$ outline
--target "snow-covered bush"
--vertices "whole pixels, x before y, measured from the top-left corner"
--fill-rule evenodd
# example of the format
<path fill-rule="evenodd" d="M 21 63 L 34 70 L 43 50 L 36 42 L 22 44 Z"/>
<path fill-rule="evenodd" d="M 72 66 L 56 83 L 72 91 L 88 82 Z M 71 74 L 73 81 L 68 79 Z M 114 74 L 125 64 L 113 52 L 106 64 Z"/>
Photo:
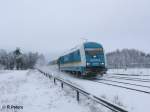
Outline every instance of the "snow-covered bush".
<path fill-rule="evenodd" d="M 20 54 L 18 55 L 16 55 L 15 52 L 7 52 L 4 50 L 0 50 L 0 69 L 10 69 L 10 70 L 18 68 L 16 69 L 26 69 L 33 68 L 37 62 L 38 60 L 38 64 L 42 65 L 43 63 L 44 65 L 44 59 L 45 59 L 43 55 L 36 53 L 31 52 L 27 53 L 21 53 L 21 50 L 20 52 L 19 50 Z"/>
<path fill-rule="evenodd" d="M 5 67 L 4 66 L 0 64 L 0 70 L 4 70 Z"/>

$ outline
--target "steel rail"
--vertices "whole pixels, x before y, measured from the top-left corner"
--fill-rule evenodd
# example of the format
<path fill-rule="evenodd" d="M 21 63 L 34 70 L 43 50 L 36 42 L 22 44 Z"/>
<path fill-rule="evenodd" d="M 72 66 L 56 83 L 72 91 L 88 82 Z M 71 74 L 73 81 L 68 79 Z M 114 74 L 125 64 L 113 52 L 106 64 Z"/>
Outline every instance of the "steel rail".
<path fill-rule="evenodd" d="M 106 78 L 110 78 L 119 79 L 128 80 L 141 82 L 150 82 L 150 80 L 149 79 L 145 79 L 135 78 L 124 77 L 112 76 L 106 76 Z"/>
<path fill-rule="evenodd" d="M 117 73 L 108 73 L 112 75 L 115 75 L 124 76 L 122 75 L 126 76 L 150 76 L 150 75 L 143 75 L 133 74 L 129 74 Z"/>
<path fill-rule="evenodd" d="M 101 79 L 97 78 L 95 78 L 95 80 L 99 80 L 112 82 L 124 84 L 136 86 L 140 87 L 149 88 L 150 90 L 150 86 L 147 86 L 133 83 L 124 82 L 111 80 L 102 78 Z"/>
<path fill-rule="evenodd" d="M 105 84 L 105 85 L 109 85 L 122 88 L 126 89 L 140 92 L 148 94 L 150 94 L 150 91 L 146 91 L 138 89 L 131 88 L 124 86 L 113 84 L 100 81 L 96 81 L 94 82 Z"/>

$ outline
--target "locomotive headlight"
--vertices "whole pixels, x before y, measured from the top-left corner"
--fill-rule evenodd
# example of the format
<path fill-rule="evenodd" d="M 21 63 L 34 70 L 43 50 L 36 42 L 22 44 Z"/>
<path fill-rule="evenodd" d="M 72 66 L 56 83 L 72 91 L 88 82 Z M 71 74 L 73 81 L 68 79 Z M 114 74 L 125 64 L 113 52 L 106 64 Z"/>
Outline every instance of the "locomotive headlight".
<path fill-rule="evenodd" d="M 89 66 L 91 64 L 87 62 L 86 65 Z"/>
<path fill-rule="evenodd" d="M 102 63 L 100 64 L 104 65 L 104 63 Z"/>

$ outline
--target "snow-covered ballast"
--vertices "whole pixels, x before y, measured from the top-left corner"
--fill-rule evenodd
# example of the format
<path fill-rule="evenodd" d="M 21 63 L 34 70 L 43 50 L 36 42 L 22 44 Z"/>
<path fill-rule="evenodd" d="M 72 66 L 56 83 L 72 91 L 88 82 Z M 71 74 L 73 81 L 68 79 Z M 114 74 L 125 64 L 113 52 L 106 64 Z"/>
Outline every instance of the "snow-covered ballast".
<path fill-rule="evenodd" d="M 106 72 L 106 68 L 105 59 L 104 50 L 101 44 L 94 42 L 86 42 L 78 46 L 63 54 L 63 55 L 59 57 L 58 61 L 59 69 L 62 71 L 70 72 L 82 75 L 89 75 L 94 74 L 94 75 L 99 73 L 102 74 Z"/>

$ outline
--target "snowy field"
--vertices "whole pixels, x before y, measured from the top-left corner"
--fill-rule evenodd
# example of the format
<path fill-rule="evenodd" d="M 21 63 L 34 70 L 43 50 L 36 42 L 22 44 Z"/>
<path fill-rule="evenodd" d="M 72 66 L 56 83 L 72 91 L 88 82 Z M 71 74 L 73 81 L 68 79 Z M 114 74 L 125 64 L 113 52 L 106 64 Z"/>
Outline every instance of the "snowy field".
<path fill-rule="evenodd" d="M 75 94 L 68 89 L 70 88 L 63 88 L 66 89 L 62 91 L 61 87 L 58 86 L 60 85 L 55 86 L 52 81 L 40 73 L 36 71 L 32 70 L 22 71 L 17 71 L 13 70 L 15 71 L 0 71 L 0 111 L 3 112 L 93 112 L 100 111 L 96 109 L 96 107 L 91 104 L 90 104 L 87 99 L 87 102 L 79 102 L 79 104 L 76 100 Z M 11 108 L 13 109 L 7 108 L 5 108 L 8 106 L 18 106 L 16 107 Z M 15 109 L 14 108 L 19 108 L 17 109 L 13 110 Z"/>
<path fill-rule="evenodd" d="M 37 71 L 35 70 L 17 71 L 13 70 L 15 71 L 0 71 L 0 111 L 5 112 L 42 112 L 40 111 L 49 112 L 77 112 L 75 111 L 82 112 L 109 112 L 111 111 L 106 111 L 106 108 L 102 108 L 102 106 L 98 105 L 82 96 L 80 97 L 81 99 L 82 100 L 78 103 L 76 100 L 76 93 L 66 86 L 65 85 L 63 90 L 62 90 L 59 83 L 57 81 L 57 86 L 54 85 L 52 80 L 49 79 Z M 150 102 L 150 94 L 141 93 L 130 90 L 125 89 L 111 86 L 102 84 L 84 79 L 81 79 L 77 78 L 65 73 L 61 73 L 54 67 L 43 67 L 39 68 L 46 72 L 51 73 L 56 76 L 62 78 L 66 80 L 87 91 L 92 94 L 105 99 L 126 109 L 130 112 L 149 112 L 150 108 L 149 106 Z M 17 106 L 20 108 L 15 110 L 13 109 L 9 109 L 5 107 L 9 105 L 10 106 Z M 129 71 L 134 71 L 134 73 L 141 73 L 140 71 L 136 70 L 131 70 Z M 146 72 L 144 73 L 144 70 L 142 70 L 142 74 L 150 75 L 150 73 Z M 150 83 L 146 83 L 142 82 L 147 86 L 150 86 Z M 115 79 L 115 81 L 119 81 L 119 79 Z M 123 81 L 126 82 L 132 82 L 130 81 Z M 127 72 L 133 74 L 133 72 Z M 105 79 L 108 76 L 104 76 Z M 150 89 L 146 89 L 147 91 Z M 113 72 L 116 73 L 116 71 Z M 124 73 L 126 72 L 121 72 Z M 136 83 L 138 82 L 133 82 Z"/>
<path fill-rule="evenodd" d="M 77 78 L 65 73 L 61 73 L 54 67 L 42 67 L 41 69 L 46 72 L 51 73 L 56 76 L 59 77 L 60 77 L 78 86 L 91 93 L 92 94 L 96 95 L 96 96 L 104 98 L 115 104 L 119 105 L 127 109 L 128 111 L 133 112 L 149 112 L 150 110 L 149 103 L 150 105 L 150 94 L 143 93 L 131 90 L 123 89 L 125 88 L 114 87 L 109 85 L 101 84 L 96 82 L 83 79 L 81 79 Z M 144 72 L 143 68 L 141 71 L 136 69 L 131 70 L 131 69 L 127 72 L 126 73 L 133 74 L 132 70 L 133 72 L 134 70 L 134 74 L 140 73 L 141 75 L 143 74 L 150 75 L 150 72 L 147 72 L 150 70 L 145 70 Z M 123 81 L 132 83 L 130 82 L 137 84 L 141 84 L 141 82 L 131 81 Z M 143 82 L 142 85 L 149 86 L 150 86 L 150 82 Z M 145 89 L 146 91 L 150 91 L 150 89 Z M 121 72 L 121 71 L 117 73 L 124 73 L 126 72 Z M 135 87 L 133 86 L 129 86 L 128 84 L 128 87 Z M 141 89 L 139 86 L 137 89 Z M 105 75 L 104 78 L 107 78 Z M 116 71 L 113 72 L 116 73 Z M 117 82 L 119 80 L 118 78 Z M 149 77 L 148 75 L 147 78 Z M 112 71 L 111 72 L 112 74 Z"/>

